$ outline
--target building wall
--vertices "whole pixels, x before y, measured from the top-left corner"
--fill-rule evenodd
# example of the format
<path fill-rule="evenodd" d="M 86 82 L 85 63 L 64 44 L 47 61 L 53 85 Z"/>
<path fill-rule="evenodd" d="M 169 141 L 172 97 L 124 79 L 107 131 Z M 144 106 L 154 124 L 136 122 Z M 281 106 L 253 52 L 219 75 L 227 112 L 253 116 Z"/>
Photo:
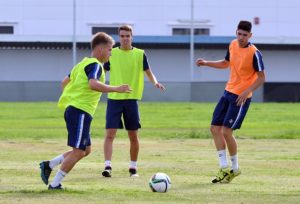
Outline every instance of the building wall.
<path fill-rule="evenodd" d="M 77 35 L 91 35 L 91 26 L 117 26 L 124 23 L 128 23 L 133 26 L 136 35 L 171 35 L 172 26 L 187 26 L 191 17 L 191 0 L 162 0 L 158 1 L 140 0 L 112 0 L 108 1 L 90 0 L 76 0 Z M 221 0 L 194 0 L 194 11 L 195 27 L 206 27 L 211 29 L 211 36 L 233 36 L 238 21 L 242 19 L 249 20 L 253 22 L 255 18 L 259 18 L 259 24 L 253 26 L 253 30 L 256 36 L 284 36 L 295 37 L 299 36 L 298 28 L 300 27 L 300 12 L 300 1 L 296 0 L 252 0 L 251 3 L 243 3 L 239 0 L 219 1 Z M 0 0 L 0 24 L 10 24 L 15 25 L 16 35 L 32 35 L 38 38 L 43 35 L 47 36 L 56 35 L 72 35 L 73 31 L 73 0 L 53 0 L 49 1 L 31 0 Z"/>
<path fill-rule="evenodd" d="M 87 43 L 91 37 L 91 27 L 96 26 L 108 27 L 113 26 L 117 27 L 122 24 L 131 24 L 134 29 L 134 36 L 171 36 L 173 27 L 189 28 L 191 16 L 191 0 L 162 0 L 158 1 L 138 0 L 112 0 L 108 1 L 90 0 L 54 0 L 50 1 L 30 0 L 0 0 L 0 26 L 13 25 L 16 32 L 12 35 L 0 35 L 0 43 L 21 42 L 59 42 L 68 43 L 72 42 L 73 28 L 73 2 L 76 2 L 76 39 Z M 300 71 L 297 67 L 300 63 L 299 34 L 300 20 L 300 0 L 254 0 L 249 4 L 243 4 L 238 0 L 223 1 L 215 0 L 194 0 L 194 28 L 209 28 L 212 36 L 233 36 L 239 20 L 244 19 L 253 22 L 254 43 L 258 41 L 262 44 L 279 44 L 284 45 L 285 49 L 262 49 L 266 70 L 267 89 L 259 89 L 254 97 L 255 101 L 271 101 L 276 92 L 277 88 L 283 93 L 292 89 L 280 89 L 282 83 L 290 83 L 287 87 L 300 83 Z M 69 48 L 63 49 L 44 48 L 30 49 L 30 47 L 6 46 L 0 46 L 0 101 L 33 101 L 56 100 L 60 94 L 59 81 L 72 69 L 72 52 Z M 150 84 L 146 83 L 144 100 L 189 101 L 215 101 L 222 92 L 229 73 L 228 70 L 218 70 L 205 68 L 190 67 L 190 51 L 186 48 L 160 48 L 144 47 L 146 51 L 151 66 L 158 79 L 167 86 L 168 91 L 163 94 L 154 89 Z M 223 59 L 227 48 L 195 49 L 195 59 L 200 56 L 210 60 Z M 77 60 L 89 55 L 89 49 L 82 49 L 77 52 Z M 296 49 L 288 49 L 293 43 L 297 45 Z M 297 90 L 293 92 L 294 98 L 298 98 Z M 259 19 L 259 23 L 255 24 L 255 19 Z M 272 94 L 265 92 L 270 90 Z"/>
<path fill-rule="evenodd" d="M 0 82 L 5 81 L 5 82 L 42 81 L 51 82 L 60 81 L 63 77 L 69 73 L 72 67 L 72 50 L 38 49 L 0 49 L 0 60 L 1 64 L 0 69 Z M 212 69 L 207 67 L 195 67 L 192 73 L 193 77 L 191 81 L 191 73 L 188 49 L 145 49 L 151 67 L 159 80 L 165 82 L 226 82 L 230 73 L 227 69 L 223 70 Z M 300 82 L 300 70 L 298 67 L 300 63 L 300 50 L 261 50 L 263 54 L 263 59 L 265 64 L 266 76 L 267 82 Z M 210 60 L 224 59 L 226 53 L 226 49 L 195 49 L 195 58 L 200 57 Z M 90 50 L 78 50 L 77 55 L 78 60 L 90 55 Z"/>
<path fill-rule="evenodd" d="M 71 57 L 71 50 L 39 49 L 0 49 L 0 62 L 1 60 L 0 73 L 0 101 L 56 101 L 60 94 L 60 80 L 69 73 L 72 67 Z M 146 53 L 148 57 L 150 65 L 158 80 L 165 84 L 167 88 L 166 92 L 162 93 L 152 87 L 152 84 L 146 83 L 144 96 L 143 100 L 148 101 L 204 101 L 202 102 L 216 101 L 222 93 L 229 74 L 228 70 L 219 70 L 206 67 L 194 67 L 192 74 L 189 66 L 189 49 L 146 49 Z M 286 83 L 299 82 L 300 70 L 297 66 L 300 64 L 300 50 L 295 50 L 291 51 L 287 50 L 262 50 L 265 64 L 266 76 L 267 82 Z M 195 58 L 199 56 L 212 60 L 215 60 L 224 58 L 226 50 L 222 49 L 197 49 L 195 52 Z M 262 88 L 255 93 L 254 101 L 264 101 L 265 94 Z M 78 59 L 89 55 L 90 50 L 78 50 Z M 193 79 L 191 81 L 191 75 L 193 75 Z M 107 78 L 109 81 L 109 73 Z"/>
<path fill-rule="evenodd" d="M 0 74 L 0 81 L 13 82 L 22 82 L 51 81 L 59 81 L 63 76 L 67 74 L 72 67 L 72 54 L 71 50 L 37 49 L 0 49 L 0 58 L 1 62 L 0 71 L 5 74 Z"/>
<path fill-rule="evenodd" d="M 167 90 L 163 92 L 154 87 L 150 82 L 146 82 L 142 101 L 154 101 L 177 102 L 216 102 L 220 97 L 224 91 L 225 82 L 192 82 L 194 83 L 186 82 L 163 82 Z M 12 102 L 20 101 L 24 102 L 41 101 L 57 101 L 61 93 L 60 82 L 54 82 L 37 81 L 33 82 L 0 82 L 0 101 L 14 101 Z M 252 100 L 255 102 L 263 102 L 264 100 L 263 88 L 259 88 L 254 94 Z M 107 94 L 103 94 L 100 101 L 107 101 Z M 281 102 L 286 100 L 280 99 Z"/>

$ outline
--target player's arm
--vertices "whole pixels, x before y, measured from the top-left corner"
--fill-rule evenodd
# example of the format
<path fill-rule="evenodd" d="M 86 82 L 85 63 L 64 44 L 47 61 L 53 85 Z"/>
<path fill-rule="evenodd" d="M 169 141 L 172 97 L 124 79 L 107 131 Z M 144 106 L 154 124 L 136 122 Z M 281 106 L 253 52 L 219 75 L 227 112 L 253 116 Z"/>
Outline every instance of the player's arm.
<path fill-rule="evenodd" d="M 219 69 L 224 69 L 229 67 L 230 55 L 229 49 L 227 49 L 227 52 L 225 58 L 221 60 L 215 61 L 207 61 L 202 58 L 198 58 L 196 61 L 196 65 L 200 67 L 201 66 L 207 66 Z"/>
<path fill-rule="evenodd" d="M 70 75 L 66 76 L 65 76 L 63 80 L 61 82 L 61 88 L 63 92 L 64 89 L 70 81 Z"/>
<path fill-rule="evenodd" d="M 113 86 L 107 85 L 101 82 L 96 79 L 90 79 L 89 81 L 89 85 L 91 89 L 96 91 L 106 93 L 111 92 L 126 93 L 130 93 L 131 91 L 131 87 L 130 89 L 129 85 L 125 84 L 118 86 Z"/>
<path fill-rule="evenodd" d="M 229 64 L 229 60 L 228 62 L 226 59 L 215 61 L 207 61 L 202 58 L 198 58 L 196 62 L 196 65 L 200 67 L 201 66 L 207 66 L 219 69 L 223 69 L 228 68 Z"/>
<path fill-rule="evenodd" d="M 242 105 L 247 99 L 248 95 L 255 90 L 261 86 L 262 86 L 265 81 L 265 75 L 264 71 L 259 71 L 261 72 L 256 72 L 257 76 L 257 78 L 253 84 L 241 94 L 238 97 L 236 101 L 238 106 Z"/>
<path fill-rule="evenodd" d="M 101 82 L 99 80 L 102 74 L 102 69 L 99 63 L 91 63 L 85 67 L 85 72 L 88 78 L 89 82 L 89 86 L 92 90 L 105 93 L 110 92 L 120 92 L 118 93 L 130 92 L 131 90 L 129 86 L 130 85 L 123 84 L 125 85 L 115 86 L 111 86 Z"/>
<path fill-rule="evenodd" d="M 152 72 L 150 68 L 146 70 L 145 69 L 145 73 L 149 81 L 153 84 L 154 84 L 155 87 L 161 89 L 163 91 L 165 91 L 165 87 L 160 83 L 158 82 L 155 76 Z"/>
<path fill-rule="evenodd" d="M 149 65 L 146 55 L 144 53 L 143 64 L 143 69 L 149 81 L 157 88 L 162 89 L 160 90 L 165 91 L 165 87 L 160 83 L 158 82 Z"/>

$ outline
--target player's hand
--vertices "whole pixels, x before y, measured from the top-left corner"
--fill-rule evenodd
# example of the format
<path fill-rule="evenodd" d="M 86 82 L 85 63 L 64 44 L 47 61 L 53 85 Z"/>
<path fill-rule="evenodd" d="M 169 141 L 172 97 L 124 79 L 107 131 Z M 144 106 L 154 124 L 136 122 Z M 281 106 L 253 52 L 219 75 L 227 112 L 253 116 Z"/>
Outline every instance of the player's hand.
<path fill-rule="evenodd" d="M 122 93 L 129 93 L 133 90 L 128 86 L 130 85 L 124 84 L 118 87 L 117 88 L 117 92 Z"/>
<path fill-rule="evenodd" d="M 248 91 L 244 91 L 243 93 L 239 95 L 236 101 L 237 105 L 239 106 L 243 105 L 246 101 L 248 97 L 249 93 Z"/>
<path fill-rule="evenodd" d="M 196 60 L 196 65 L 199 66 L 203 66 L 207 65 L 207 61 L 203 60 L 205 59 L 199 58 Z"/>
<path fill-rule="evenodd" d="M 161 89 L 163 91 L 167 90 L 166 89 L 162 84 L 158 83 L 157 84 L 156 82 L 155 87 Z"/>

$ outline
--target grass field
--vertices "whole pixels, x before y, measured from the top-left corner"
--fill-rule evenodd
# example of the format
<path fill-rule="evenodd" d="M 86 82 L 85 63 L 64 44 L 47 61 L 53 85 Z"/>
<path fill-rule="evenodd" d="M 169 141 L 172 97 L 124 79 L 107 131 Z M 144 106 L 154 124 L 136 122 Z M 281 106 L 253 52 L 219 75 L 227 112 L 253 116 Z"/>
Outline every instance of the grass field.
<path fill-rule="evenodd" d="M 100 174 L 103 167 L 103 158 L 102 147 L 105 119 L 104 121 L 105 104 L 101 103 L 92 125 L 93 151 L 90 156 L 82 160 L 66 178 L 63 184 L 66 190 L 62 192 L 49 192 L 44 184 L 40 181 L 38 164 L 41 160 L 49 159 L 66 150 L 66 132 L 63 117 L 63 112 L 56 108 L 56 103 L 0 103 L 1 112 L 0 117 L 0 203 L 152 203 L 299 203 L 300 193 L 300 104 L 291 104 L 285 103 L 279 104 L 271 103 L 257 104 L 253 103 L 241 130 L 235 133 L 238 140 L 240 165 L 242 169 L 242 175 L 229 184 L 214 185 L 209 182 L 216 172 L 218 167 L 213 141 L 210 139 L 209 126 L 212 112 L 215 104 L 195 103 L 140 103 L 142 124 L 141 137 L 141 147 L 139 165 L 139 178 L 133 179 L 128 176 L 129 143 L 125 131 L 120 131 L 115 142 L 113 160 L 113 175 L 112 179 L 102 178 Z M 159 171 L 167 173 L 172 178 L 172 188 L 167 194 L 152 193 L 148 185 L 148 180 L 152 174 Z"/>

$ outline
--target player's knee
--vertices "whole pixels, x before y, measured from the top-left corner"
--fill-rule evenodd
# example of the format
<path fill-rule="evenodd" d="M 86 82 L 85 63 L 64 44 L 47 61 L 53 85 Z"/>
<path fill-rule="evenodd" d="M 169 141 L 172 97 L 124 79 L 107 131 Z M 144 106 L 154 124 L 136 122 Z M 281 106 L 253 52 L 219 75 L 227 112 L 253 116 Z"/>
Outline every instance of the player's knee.
<path fill-rule="evenodd" d="M 229 138 L 232 137 L 232 130 L 228 128 L 224 129 L 226 128 L 223 128 L 222 133 L 225 138 Z"/>
<path fill-rule="evenodd" d="M 140 145 L 139 144 L 139 140 L 137 139 L 130 139 L 130 144 L 136 146 Z"/>
<path fill-rule="evenodd" d="M 84 157 L 86 153 L 85 154 L 85 150 L 78 149 L 74 149 L 72 155 L 76 158 L 78 159 L 76 160 L 79 160 Z"/>
<path fill-rule="evenodd" d="M 107 134 L 105 138 L 106 141 L 108 141 L 112 142 L 114 140 L 115 136 L 116 135 L 108 134 Z"/>
<path fill-rule="evenodd" d="M 139 141 L 138 136 L 136 135 L 129 135 L 129 139 L 131 143 L 138 143 Z"/>
<path fill-rule="evenodd" d="M 221 128 L 218 126 L 211 125 L 210 130 L 210 131 L 212 135 L 217 135 L 221 132 Z"/>
<path fill-rule="evenodd" d="M 85 151 L 85 156 L 84 154 L 85 158 L 87 156 L 91 153 L 91 149 L 89 148 L 88 147 Z"/>
<path fill-rule="evenodd" d="M 113 141 L 116 135 L 116 131 L 114 130 L 107 130 L 106 133 L 105 140 L 112 141 Z"/>

